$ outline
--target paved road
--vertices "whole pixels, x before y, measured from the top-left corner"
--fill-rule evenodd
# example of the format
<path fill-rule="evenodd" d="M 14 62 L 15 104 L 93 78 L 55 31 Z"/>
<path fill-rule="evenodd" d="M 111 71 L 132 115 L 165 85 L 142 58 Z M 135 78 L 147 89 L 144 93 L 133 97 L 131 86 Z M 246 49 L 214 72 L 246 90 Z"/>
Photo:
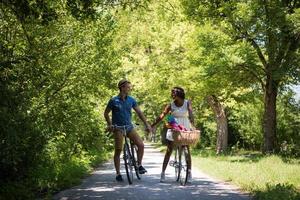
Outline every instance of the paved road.
<path fill-rule="evenodd" d="M 201 172 L 193 168 L 193 182 L 185 186 L 180 186 L 180 184 L 175 181 L 174 168 L 169 166 L 168 167 L 166 173 L 166 183 L 159 183 L 162 162 L 163 160 L 163 154 L 148 144 L 145 144 L 145 154 L 143 164 L 148 171 L 147 175 L 143 175 L 141 180 L 135 179 L 133 185 L 128 185 L 124 168 L 122 171 L 125 182 L 119 183 L 115 181 L 115 174 L 113 164 L 112 162 L 108 162 L 100 167 L 89 177 L 84 180 L 81 185 L 72 188 L 61 192 L 54 196 L 53 198 L 57 200 L 86 199 L 124 200 L 128 199 L 133 200 L 159 200 L 161 199 L 168 200 L 172 199 L 177 200 L 191 199 L 212 200 L 249 200 L 252 198 L 246 194 L 243 194 L 235 187 L 219 181 L 214 180 Z"/>

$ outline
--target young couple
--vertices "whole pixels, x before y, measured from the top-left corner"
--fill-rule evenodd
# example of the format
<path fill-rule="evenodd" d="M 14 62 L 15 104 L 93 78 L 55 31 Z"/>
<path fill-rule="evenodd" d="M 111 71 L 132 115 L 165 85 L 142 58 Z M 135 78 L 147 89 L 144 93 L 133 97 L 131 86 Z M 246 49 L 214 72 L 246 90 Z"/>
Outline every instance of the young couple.
<path fill-rule="evenodd" d="M 185 93 L 183 89 L 179 87 L 174 87 L 171 91 L 171 96 L 173 100 L 170 104 L 166 106 L 164 110 L 155 121 L 152 125 L 148 123 L 143 113 L 138 106 L 136 101 L 133 97 L 129 96 L 131 89 L 131 83 L 127 80 L 121 80 L 118 84 L 119 91 L 118 95 L 110 99 L 104 112 L 104 116 L 107 122 L 108 130 L 114 133 L 114 137 L 115 145 L 114 158 L 114 162 L 116 173 L 116 181 L 124 181 L 120 173 L 120 155 L 122 151 L 123 141 L 123 136 L 120 130 L 116 129 L 113 129 L 113 125 L 122 126 L 127 125 L 128 138 L 133 141 L 138 148 L 137 157 L 139 168 L 139 173 L 143 174 L 147 172 L 145 168 L 142 165 L 142 160 L 144 152 L 144 144 L 142 140 L 136 131 L 132 124 L 131 119 L 131 113 L 132 107 L 138 116 L 143 122 L 148 132 L 155 132 L 157 124 L 162 121 L 165 116 L 170 113 L 175 117 L 179 125 L 181 125 L 188 129 L 192 129 L 194 126 L 194 120 L 192 110 L 191 102 L 185 99 Z M 161 178 L 160 182 L 164 182 L 165 178 L 165 171 L 171 155 L 173 148 L 173 143 L 172 132 L 168 130 L 167 134 L 167 138 L 168 144 L 166 153 L 164 159 L 162 169 Z M 190 171 L 191 167 L 191 162 L 188 163 L 188 170 Z M 110 119 L 109 113 L 112 112 L 112 119 Z M 191 177 L 190 173 L 189 174 L 189 180 Z M 188 159 L 190 161 L 192 160 Z"/>

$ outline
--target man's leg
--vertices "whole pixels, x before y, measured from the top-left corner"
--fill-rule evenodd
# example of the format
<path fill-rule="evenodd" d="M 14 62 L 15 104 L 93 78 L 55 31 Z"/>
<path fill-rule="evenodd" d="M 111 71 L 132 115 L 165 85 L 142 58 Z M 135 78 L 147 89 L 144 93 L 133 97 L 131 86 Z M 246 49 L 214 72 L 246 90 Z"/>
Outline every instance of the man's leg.
<path fill-rule="evenodd" d="M 142 161 L 144 153 L 144 144 L 142 140 L 138 134 L 137 133 L 135 129 L 133 129 L 133 131 L 132 129 L 128 135 L 129 139 L 136 145 L 137 145 L 138 149 L 137 154 L 138 166 L 139 174 L 143 174 L 147 172 L 147 171 L 142 165 Z"/>
<path fill-rule="evenodd" d="M 122 151 L 123 143 L 123 136 L 121 132 L 117 130 L 118 131 L 114 131 L 114 138 L 115 146 L 114 144 L 115 149 L 114 154 L 114 163 L 117 176 L 118 175 L 120 175 L 120 155 Z"/>
<path fill-rule="evenodd" d="M 144 153 L 144 144 L 142 140 L 138 134 L 137 135 L 136 129 L 132 129 L 128 135 L 128 138 L 132 141 L 133 141 L 134 144 L 137 145 L 138 149 L 137 154 L 137 160 L 139 167 L 142 163 L 142 161 Z"/>

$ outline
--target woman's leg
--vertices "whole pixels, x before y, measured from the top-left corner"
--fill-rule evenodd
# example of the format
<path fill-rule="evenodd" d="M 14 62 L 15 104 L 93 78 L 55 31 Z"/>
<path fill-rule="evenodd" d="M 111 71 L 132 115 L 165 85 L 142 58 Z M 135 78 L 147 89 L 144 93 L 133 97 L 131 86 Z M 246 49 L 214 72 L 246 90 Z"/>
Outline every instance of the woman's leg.
<path fill-rule="evenodd" d="M 190 148 L 191 147 L 187 146 L 188 153 L 187 160 L 187 165 L 188 175 L 187 182 L 190 183 L 191 183 L 192 175 L 191 171 L 192 163 L 191 157 Z"/>
<path fill-rule="evenodd" d="M 190 172 L 191 170 L 192 163 L 191 158 L 190 148 L 188 145 L 187 148 L 188 152 L 188 156 L 187 159 L 188 157 L 187 162 L 187 168 Z"/>
<path fill-rule="evenodd" d="M 164 173 L 166 169 L 171 155 L 173 150 L 173 142 L 169 141 L 166 143 L 168 144 L 167 147 L 167 151 L 166 151 L 164 159 L 162 168 L 162 172 Z"/>

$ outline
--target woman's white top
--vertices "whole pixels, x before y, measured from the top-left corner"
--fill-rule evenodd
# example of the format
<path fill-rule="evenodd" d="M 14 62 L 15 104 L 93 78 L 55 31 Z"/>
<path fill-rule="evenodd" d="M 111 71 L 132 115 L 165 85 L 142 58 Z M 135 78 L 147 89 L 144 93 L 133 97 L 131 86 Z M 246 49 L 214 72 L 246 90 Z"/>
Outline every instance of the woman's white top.
<path fill-rule="evenodd" d="M 173 101 L 171 104 L 171 113 L 174 117 L 177 120 L 178 124 L 183 126 L 188 130 L 190 130 L 192 127 L 189 119 L 188 104 L 188 100 L 184 100 L 184 102 L 182 106 L 181 107 L 177 107 Z"/>
<path fill-rule="evenodd" d="M 182 106 L 181 107 L 177 107 L 173 101 L 171 104 L 171 113 L 174 117 L 177 120 L 178 124 L 183 126 L 188 130 L 190 130 L 192 127 L 189 119 L 188 104 L 188 100 L 184 100 L 184 102 Z M 167 139 L 171 141 L 173 141 L 172 130 L 170 129 L 168 129 L 166 136 Z"/>

